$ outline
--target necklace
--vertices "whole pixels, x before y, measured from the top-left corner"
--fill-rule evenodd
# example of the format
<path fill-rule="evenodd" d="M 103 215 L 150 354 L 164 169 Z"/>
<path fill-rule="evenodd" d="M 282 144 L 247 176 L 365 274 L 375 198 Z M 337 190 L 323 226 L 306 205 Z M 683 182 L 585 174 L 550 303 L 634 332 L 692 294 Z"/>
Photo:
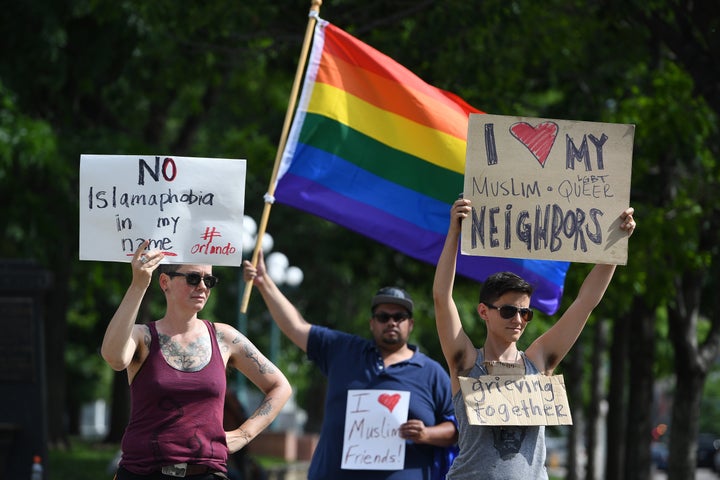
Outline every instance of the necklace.
<path fill-rule="evenodd" d="M 485 351 L 483 346 L 482 348 L 483 361 L 482 363 L 485 367 L 489 374 L 498 373 L 496 367 L 500 367 L 499 370 L 501 371 L 505 369 L 513 369 L 524 365 L 519 362 L 519 350 L 516 350 L 516 357 L 513 363 L 491 360 L 493 361 L 486 360 Z"/>

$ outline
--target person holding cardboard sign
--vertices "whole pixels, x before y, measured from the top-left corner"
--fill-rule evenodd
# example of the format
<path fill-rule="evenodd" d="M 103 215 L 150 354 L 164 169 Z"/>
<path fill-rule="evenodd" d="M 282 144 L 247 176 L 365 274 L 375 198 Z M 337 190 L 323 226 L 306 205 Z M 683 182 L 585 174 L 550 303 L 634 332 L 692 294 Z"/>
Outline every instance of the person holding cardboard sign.
<path fill-rule="evenodd" d="M 437 327 L 442 349 L 450 371 L 453 399 L 458 422 L 460 451 L 447 476 L 447 480 L 484 479 L 548 479 L 545 463 L 544 425 L 502 426 L 495 422 L 476 421 L 483 413 L 466 408 L 466 396 L 490 393 L 495 390 L 515 391 L 519 388 L 530 388 L 543 382 L 503 381 L 505 375 L 551 375 L 576 341 L 592 311 L 600 301 L 615 272 L 615 265 L 595 265 L 586 278 L 574 302 L 553 326 L 530 345 L 525 352 L 518 351 L 517 343 L 533 315 L 530 303 L 533 287 L 521 277 L 509 272 L 494 273 L 482 284 L 477 312 L 487 326 L 486 340 L 481 348 L 476 348 L 465 332 L 456 306 L 452 298 L 461 222 L 471 214 L 471 201 L 460 197 L 451 207 L 450 224 L 445 243 L 436 268 L 433 291 Z M 620 228 L 631 236 L 636 226 L 631 207 L 620 214 Z M 504 414 L 521 416 L 532 410 L 515 405 Z M 483 384 L 472 381 L 491 374 L 494 381 Z"/>
<path fill-rule="evenodd" d="M 162 479 L 190 476 L 198 480 L 227 478 L 227 455 L 241 449 L 271 423 L 291 396 L 292 388 L 285 377 L 245 336 L 229 325 L 199 319 L 198 314 L 206 304 L 212 289 L 218 281 L 209 265 L 161 264 L 164 254 L 159 250 L 145 251 L 149 244 L 146 240 L 135 252 L 131 261 L 132 282 L 106 330 L 101 351 L 103 357 L 115 371 L 127 370 L 131 396 L 131 418 L 122 440 L 122 454 L 115 480 Z M 226 369 L 228 365 L 236 368 L 265 394 L 265 398 L 255 412 L 236 429 L 226 432 L 223 428 L 223 411 L 226 389 Z M 159 272 L 158 281 L 166 300 L 166 313 L 161 319 L 147 324 L 135 324 L 140 305 L 156 268 Z"/>
<path fill-rule="evenodd" d="M 303 351 L 328 379 L 323 423 L 318 444 L 313 455 L 308 475 L 309 480 L 408 480 L 435 479 L 442 469 L 432 467 L 456 443 L 457 435 L 452 408 L 449 376 L 441 365 L 418 351 L 408 340 L 414 325 L 412 299 L 405 290 L 395 287 L 381 288 L 371 300 L 369 326 L 373 338 L 369 339 L 308 323 L 283 294 L 267 273 L 261 251 L 255 267 L 247 260 L 243 265 L 245 281 L 252 281 L 262 296 L 270 313 L 282 332 Z M 392 415 L 402 407 L 405 419 Z"/>

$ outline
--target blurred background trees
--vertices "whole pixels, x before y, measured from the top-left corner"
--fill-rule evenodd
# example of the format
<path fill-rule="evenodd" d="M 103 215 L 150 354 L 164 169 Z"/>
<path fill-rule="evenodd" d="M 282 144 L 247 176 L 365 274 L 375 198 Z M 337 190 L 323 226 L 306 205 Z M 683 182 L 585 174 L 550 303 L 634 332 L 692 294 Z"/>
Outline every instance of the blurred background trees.
<path fill-rule="evenodd" d="M 609 479 L 648 479 L 651 432 L 657 420 L 651 408 L 656 378 L 675 385 L 670 423 L 670 478 L 692 478 L 697 431 L 720 430 L 716 405 L 702 390 L 718 391 L 713 373 L 720 343 L 718 304 L 719 164 L 720 62 L 719 5 L 712 1 L 532 1 L 326 0 L 320 15 L 403 64 L 431 84 L 455 92 L 476 107 L 488 113 L 636 124 L 631 198 L 640 226 L 630 245 L 629 265 L 620 268 L 605 298 L 563 369 L 569 383 L 579 386 L 572 399 L 578 423 L 593 433 L 603 404 L 608 404 L 606 427 L 612 443 L 601 466 Z M 63 445 L 77 429 L 79 406 L 96 398 L 116 399 L 110 437 L 122 434 L 126 378 L 105 366 L 97 353 L 103 332 L 130 279 L 128 265 L 78 261 L 78 166 L 81 153 L 160 154 L 248 159 L 246 215 L 260 217 L 307 20 L 309 1 L 258 2 L 142 0 L 33 0 L 29 2 L 2 2 L 0 60 L 0 258 L 32 258 L 55 274 L 46 323 L 51 442 Z M 430 291 L 434 269 L 318 218 L 276 204 L 268 226 L 277 246 L 306 274 L 303 286 L 287 293 L 311 322 L 366 334 L 369 298 L 380 285 L 397 284 L 409 290 L 418 303 L 414 341 L 435 358 L 442 359 L 435 331 Z M 280 362 L 293 381 L 299 405 L 309 411 L 308 429 L 317 429 L 322 419 L 322 405 L 308 400 L 320 397 L 324 385 L 297 349 L 283 339 Z M 228 323 L 236 323 L 241 286 L 238 269 L 218 268 L 223 280 L 205 316 Z M 481 341 L 483 331 L 474 311 L 478 285 L 459 278 L 455 295 L 471 336 Z M 262 348 L 268 348 L 268 320 L 258 295 L 250 297 L 248 336 Z M 572 299 L 588 265 L 572 265 L 565 285 Z M 554 320 L 541 315 L 524 338 L 531 339 Z M 157 298 L 149 296 L 142 320 L 156 319 Z M 583 441 L 596 448 L 593 435 Z M 711 420 L 699 413 L 714 412 Z"/>

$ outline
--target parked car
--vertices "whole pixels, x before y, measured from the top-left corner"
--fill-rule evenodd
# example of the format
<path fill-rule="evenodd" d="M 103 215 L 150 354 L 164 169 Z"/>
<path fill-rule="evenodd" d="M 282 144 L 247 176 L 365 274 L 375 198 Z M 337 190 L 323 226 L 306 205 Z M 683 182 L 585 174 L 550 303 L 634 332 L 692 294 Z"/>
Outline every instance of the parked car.
<path fill-rule="evenodd" d="M 716 445 L 717 436 L 710 433 L 700 433 L 698 437 L 697 452 L 697 467 L 714 468 L 714 458 L 717 450 Z"/>
<path fill-rule="evenodd" d="M 662 442 L 651 442 L 651 459 L 656 468 L 660 470 L 667 470 L 668 466 L 668 447 L 666 443 Z"/>
<path fill-rule="evenodd" d="M 545 440 L 547 453 L 546 458 L 546 465 L 551 468 L 564 467 L 567 465 L 567 436 L 546 436 Z"/>
<path fill-rule="evenodd" d="M 546 448 L 546 466 L 549 468 L 568 467 L 568 437 L 566 433 L 558 435 L 554 434 L 546 434 L 545 440 Z M 582 470 L 587 463 L 587 453 L 583 444 L 581 444 L 577 452 L 576 462 L 578 468 Z"/>

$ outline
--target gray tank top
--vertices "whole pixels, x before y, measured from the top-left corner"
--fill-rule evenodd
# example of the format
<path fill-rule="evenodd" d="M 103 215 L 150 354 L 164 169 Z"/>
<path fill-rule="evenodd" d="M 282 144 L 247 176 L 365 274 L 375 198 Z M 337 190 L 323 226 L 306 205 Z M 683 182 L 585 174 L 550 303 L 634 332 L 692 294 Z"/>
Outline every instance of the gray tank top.
<path fill-rule="evenodd" d="M 452 397 L 459 428 L 459 455 L 453 462 L 447 476 L 447 480 L 506 480 L 519 479 L 523 480 L 548 479 L 545 463 L 546 458 L 545 433 L 545 426 L 485 426 L 469 425 L 461 390 Z M 489 374 L 483 364 L 484 358 L 482 349 L 478 349 L 478 356 L 475 364 L 469 373 L 465 376 L 473 378 Z M 526 375 L 540 374 L 535 365 L 525 356 L 524 352 L 520 352 L 524 361 Z"/>

